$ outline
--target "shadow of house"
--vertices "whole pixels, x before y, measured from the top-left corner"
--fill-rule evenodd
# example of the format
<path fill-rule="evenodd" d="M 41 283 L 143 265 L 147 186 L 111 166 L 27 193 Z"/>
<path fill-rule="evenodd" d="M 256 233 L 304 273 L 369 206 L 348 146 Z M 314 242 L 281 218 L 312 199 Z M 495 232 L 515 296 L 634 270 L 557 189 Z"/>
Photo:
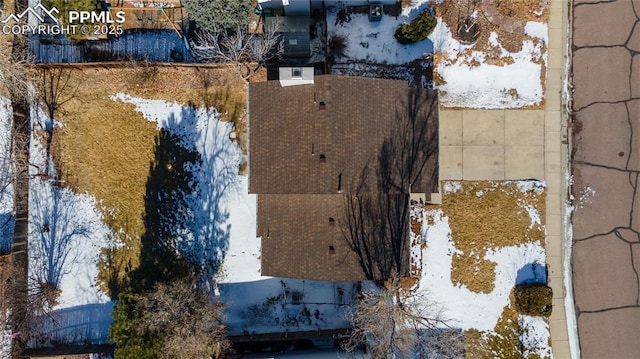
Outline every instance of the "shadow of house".
<path fill-rule="evenodd" d="M 113 320 L 111 316 L 115 302 L 111 302 L 78 306 L 57 310 L 42 318 L 38 331 L 41 336 L 33 338 L 29 344 L 30 348 L 27 352 L 33 355 L 39 352 L 44 353 L 64 350 L 64 354 L 79 353 L 93 353 L 110 351 L 111 347 L 108 342 L 108 329 Z M 92 350 L 102 349 L 98 351 L 83 350 L 83 347 L 98 346 Z"/>
<path fill-rule="evenodd" d="M 403 81 L 323 75 L 315 77 L 313 84 L 282 87 L 278 80 L 250 84 L 250 166 L 249 191 L 257 194 L 257 234 L 262 237 L 262 275 L 336 281 L 353 281 L 367 279 L 385 279 L 393 269 L 401 275 L 408 275 L 409 197 L 411 193 L 423 193 L 427 197 L 437 190 L 438 155 L 437 124 L 437 93 L 431 90 L 410 88 Z"/>

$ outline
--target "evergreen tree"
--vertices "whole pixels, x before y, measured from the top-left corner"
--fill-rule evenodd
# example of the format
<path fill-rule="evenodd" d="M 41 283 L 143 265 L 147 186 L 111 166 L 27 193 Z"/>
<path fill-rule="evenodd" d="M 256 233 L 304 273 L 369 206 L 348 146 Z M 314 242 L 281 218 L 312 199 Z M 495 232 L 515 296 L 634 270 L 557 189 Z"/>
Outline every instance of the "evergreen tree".
<path fill-rule="evenodd" d="M 188 12 L 190 19 L 194 20 L 200 29 L 217 32 L 227 29 L 243 29 L 248 26 L 250 13 L 253 9 L 250 0 L 183 0 L 182 2 Z"/>
<path fill-rule="evenodd" d="M 421 41 L 427 38 L 433 31 L 437 23 L 437 20 L 432 9 L 426 7 L 421 14 L 410 23 L 401 25 L 395 32 L 395 38 L 402 44 L 408 44 Z"/>
<path fill-rule="evenodd" d="M 97 8 L 97 2 L 94 0 L 76 0 L 72 1 L 62 0 L 42 0 L 42 4 L 48 9 L 54 7 L 60 12 L 56 16 L 58 20 L 59 20 L 65 25 L 69 24 L 69 11 L 95 11 Z"/>

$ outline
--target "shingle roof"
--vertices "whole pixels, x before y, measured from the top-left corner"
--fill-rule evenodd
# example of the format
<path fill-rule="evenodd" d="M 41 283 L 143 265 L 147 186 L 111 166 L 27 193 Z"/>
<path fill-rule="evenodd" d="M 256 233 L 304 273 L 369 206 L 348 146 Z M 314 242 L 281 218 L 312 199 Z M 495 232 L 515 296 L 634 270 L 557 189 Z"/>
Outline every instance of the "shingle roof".
<path fill-rule="evenodd" d="M 397 116 L 403 116 L 410 89 L 404 81 L 325 75 L 315 77 L 315 84 L 286 87 L 281 87 L 278 80 L 251 84 L 249 97 L 250 181 L 250 193 L 338 193 L 339 176 L 342 172 L 342 189 L 360 177 L 362 170 L 367 163 L 376 167 L 382 142 L 391 136 Z M 420 183 L 413 184 L 412 191 L 418 193 L 432 193 L 435 185 L 430 173 L 425 173 Z M 435 91 L 422 89 L 419 96 L 427 103 L 421 110 L 425 116 L 432 103 L 437 103 Z M 437 110 L 431 114 L 432 131 L 437 134 Z M 326 156 L 326 162 L 321 163 L 321 155 Z M 325 110 L 320 109 L 323 102 Z"/>
<path fill-rule="evenodd" d="M 340 224 L 343 214 L 343 194 L 309 194 L 305 195 L 291 194 L 260 194 L 258 198 L 257 234 L 262 237 L 262 275 L 320 280 L 341 281 L 354 281 L 366 279 L 358 263 L 358 259 L 348 246 L 342 235 Z"/>
<path fill-rule="evenodd" d="M 415 112 L 419 122 L 427 125 L 430 144 L 435 152 L 428 160 L 419 178 L 411 186 L 411 192 L 432 193 L 437 187 L 437 96 L 434 90 L 412 89 L 403 81 L 356 77 L 325 75 L 315 77 L 315 84 L 281 87 L 277 80 L 250 84 L 249 95 L 249 192 L 258 194 L 258 235 L 262 237 L 262 270 L 265 275 L 339 281 L 348 281 L 364 279 L 356 257 L 349 249 L 338 226 L 329 227 L 329 216 L 337 220 L 343 218 L 343 195 L 352 193 L 362 177 L 363 169 L 368 167 L 370 176 L 376 181 L 383 144 L 399 137 L 398 128 L 409 112 Z M 375 182 L 369 184 L 368 192 L 379 191 L 380 187 Z M 335 254 L 329 255 L 329 246 L 333 246 Z M 414 103 L 420 103 L 419 108 L 411 110 Z M 409 189 L 403 187 L 399 192 L 408 193 Z"/>

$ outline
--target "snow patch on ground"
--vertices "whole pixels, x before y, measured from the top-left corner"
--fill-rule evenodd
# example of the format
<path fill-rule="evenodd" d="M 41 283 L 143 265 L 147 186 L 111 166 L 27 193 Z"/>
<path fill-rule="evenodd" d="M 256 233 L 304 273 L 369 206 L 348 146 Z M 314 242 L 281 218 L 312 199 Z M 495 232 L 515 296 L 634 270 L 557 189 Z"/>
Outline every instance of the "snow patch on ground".
<path fill-rule="evenodd" d="M 107 302 L 110 299 L 95 286 L 98 270 L 96 265 L 100 250 L 108 244 L 112 232 L 102 221 L 102 216 L 93 197 L 87 194 L 76 194 L 71 189 L 63 187 L 64 183 L 55 180 L 55 171 L 52 160 L 48 161 L 51 169 L 48 176 L 45 171 L 47 153 L 39 135 L 48 120 L 44 112 L 32 106 L 32 118 L 33 128 L 30 146 L 31 175 L 29 199 L 29 232 L 30 278 L 38 282 L 55 283 L 61 291 L 54 309 L 61 309 L 81 305 Z"/>
<path fill-rule="evenodd" d="M 462 186 L 460 182 L 458 181 L 446 181 L 444 185 L 444 191 L 447 192 L 451 193 L 455 193 L 461 190 L 462 190 Z"/>
<path fill-rule="evenodd" d="M 545 358 L 553 358 L 552 348 L 549 344 L 550 338 L 549 324 L 543 317 L 534 317 L 526 315 L 520 315 L 520 325 L 524 334 L 521 339 L 524 348 L 523 357 L 528 357 L 532 354 L 536 354 L 540 357 Z"/>
<path fill-rule="evenodd" d="M 548 25 L 540 22 L 526 22 L 525 34 L 529 36 L 523 43 L 522 51 L 511 53 L 501 46 L 496 33 L 490 33 L 491 55 L 486 51 L 474 51 L 474 45 L 463 45 L 455 39 L 449 26 L 440 19 L 429 38 L 415 44 L 401 45 L 394 37 L 395 29 L 415 18 L 427 7 L 427 1 L 420 0 L 403 7 L 401 15 L 397 17 L 385 15 L 380 22 L 370 22 L 366 14 L 352 13 L 344 15 L 342 6 L 329 6 L 327 14 L 327 37 L 340 36 L 346 40 L 345 54 L 336 58 L 332 67 L 335 73 L 381 77 L 411 77 L 410 72 L 404 65 L 417 60 L 421 63 L 430 60 L 431 53 L 435 55 L 434 72 L 444 81 L 436 87 L 440 91 L 440 103 L 446 107 L 485 108 L 517 108 L 539 105 L 544 97 L 543 85 L 547 61 Z"/>
<path fill-rule="evenodd" d="M 546 44 L 548 44 L 548 28 L 546 24 L 538 22 L 530 21 L 525 24 L 525 34 L 532 37 L 541 39 Z"/>
<path fill-rule="evenodd" d="M 10 153 L 11 139 L 12 109 L 10 101 L 6 98 L 0 96 L 0 251 L 7 253 L 11 248 L 11 239 L 13 235 L 13 225 L 14 221 L 13 208 L 13 190 L 10 163 Z"/>
<path fill-rule="evenodd" d="M 367 14 L 349 14 L 350 21 L 340 23 L 337 18 L 338 8 L 331 8 L 327 14 L 327 25 L 328 37 L 335 36 L 340 36 L 345 39 L 347 48 L 344 58 L 338 57 L 335 62 L 367 62 L 379 64 L 404 64 L 416 59 L 422 58 L 425 53 L 431 53 L 434 48 L 428 39 L 414 44 L 404 45 L 400 44 L 394 37 L 394 31 L 401 25 L 418 16 L 420 5 L 412 11 L 397 18 L 386 15 L 379 21 L 369 21 Z"/>
<path fill-rule="evenodd" d="M 546 76 L 541 72 L 546 68 L 547 56 L 545 45 L 548 41 L 546 23 L 528 22 L 526 26 L 527 35 L 543 41 L 524 40 L 521 52 L 510 53 L 499 44 L 496 33 L 491 32 L 489 41 L 498 55 L 489 59 L 487 53 L 473 50 L 473 45 L 463 45 L 453 38 L 451 29 L 439 18 L 438 24 L 429 38 L 433 41 L 437 60 L 434 70 L 444 83 L 435 87 L 441 91 L 440 98 L 441 104 L 446 107 L 489 108 L 518 108 L 540 104 L 544 96 L 543 80 Z M 510 58 L 514 61 L 502 65 L 490 64 L 486 60 L 496 60 Z"/>
<path fill-rule="evenodd" d="M 31 287 L 41 291 L 43 283 L 49 283 L 60 291 L 48 314 L 43 316 L 39 328 L 40 337 L 28 344 L 30 346 L 48 345 L 52 343 L 84 344 L 88 341 L 97 342 L 105 342 L 111 319 L 110 314 L 113 303 L 96 285 L 98 257 L 102 248 L 107 246 L 112 235 L 110 229 L 102 222 L 103 217 L 94 198 L 87 194 L 79 194 L 64 186 L 63 182 L 55 180 L 56 172 L 52 160 L 47 161 L 47 155 L 41 136 L 49 121 L 44 112 L 33 105 L 31 109 L 32 133 L 30 148 L 31 176 L 29 194 L 29 277 Z"/>
<path fill-rule="evenodd" d="M 228 233 L 228 240 L 221 252 L 222 261 L 217 280 L 217 288 L 222 300 L 227 306 L 227 324 L 230 335 L 343 328 L 348 326 L 345 313 L 355 295 L 355 283 L 336 283 L 268 277 L 260 275 L 261 239 L 256 237 L 256 195 L 248 193 L 248 178 L 237 173 L 242 154 L 238 145 L 229 138 L 232 124 L 219 121 L 219 115 L 215 109 L 191 108 L 178 103 L 138 98 L 121 93 L 111 96 L 111 100 L 134 104 L 146 119 L 157 123 L 159 128 L 181 136 L 184 146 L 197 149 L 205 164 L 201 169 L 193 168 L 203 189 L 193 198 L 192 209 L 209 214 L 206 209 L 212 207 L 201 207 L 207 200 L 206 191 L 213 191 L 219 195 L 214 212 L 223 214 L 222 219 L 214 225 L 225 228 Z M 199 226 L 212 224 L 206 221 L 212 218 L 201 218 Z"/>
<path fill-rule="evenodd" d="M 429 214 L 434 218 L 434 223 L 427 226 L 425 239 L 427 245 L 423 252 L 423 272 L 419 288 L 429 288 L 431 295 L 436 302 L 445 304 L 445 317 L 451 318 L 452 324 L 465 330 L 473 328 L 485 331 L 493 329 L 504 308 L 509 302 L 509 294 L 517 279 L 519 270 L 534 262 L 544 265 L 545 261 L 545 253 L 543 248 L 536 244 L 526 244 L 487 251 L 484 259 L 496 262 L 496 277 L 494 290 L 490 293 L 484 294 L 473 292 L 463 286 L 454 286 L 451 280 L 452 256 L 458 251 L 452 239 L 448 219 L 440 209 Z"/>
<path fill-rule="evenodd" d="M 487 250 L 484 259 L 496 263 L 494 288 L 492 292 L 484 294 L 470 291 L 466 286 L 452 284 L 451 276 L 453 255 L 459 252 L 453 240 L 448 218 L 440 208 L 424 210 L 422 240 L 425 244 L 422 250 L 422 274 L 418 290 L 428 290 L 428 295 L 434 302 L 442 305 L 443 317 L 450 319 L 450 324 L 463 330 L 472 329 L 492 333 L 504 309 L 510 302 L 509 296 L 514 285 L 532 282 L 546 282 L 546 254 L 544 248 L 537 242 Z M 523 340 L 526 350 L 537 353 L 544 357 L 551 357 L 551 348 L 549 344 L 550 335 L 548 323 L 544 318 L 520 316 L 520 324 L 523 329 Z M 445 183 L 445 192 L 455 192 L 461 190 L 460 182 L 450 181 Z M 531 208 L 529 215 L 533 220 L 541 218 L 535 208 Z M 520 190 L 524 192 L 530 189 L 536 189 L 541 186 L 533 186 L 523 183 Z"/>
<path fill-rule="evenodd" d="M 243 155 L 238 145 L 230 139 L 234 124 L 220 121 L 220 115 L 215 108 L 196 108 L 178 103 L 134 97 L 121 93 L 111 96 L 112 100 L 133 104 L 140 113 L 148 120 L 157 123 L 158 129 L 163 129 L 178 137 L 178 141 L 184 148 L 197 151 L 200 157 L 197 162 L 188 164 L 193 180 L 189 185 L 191 193 L 184 193 L 186 214 L 176 218 L 181 232 L 178 247 L 180 254 L 192 263 L 206 271 L 210 286 L 213 282 L 214 270 L 219 266 L 226 254 L 230 240 L 229 209 L 226 202 L 240 195 L 238 169 Z"/>
<path fill-rule="evenodd" d="M 95 286 L 98 271 L 96 264 L 101 249 L 109 243 L 110 230 L 102 221 L 102 215 L 96 208 L 95 198 L 85 194 L 77 194 L 67 188 L 59 188 L 50 181 L 37 178 L 30 181 L 29 212 L 29 234 L 30 274 L 36 281 L 43 282 L 47 281 L 57 283 L 61 291 L 55 309 L 67 308 L 80 305 L 109 302 L 109 298 Z"/>

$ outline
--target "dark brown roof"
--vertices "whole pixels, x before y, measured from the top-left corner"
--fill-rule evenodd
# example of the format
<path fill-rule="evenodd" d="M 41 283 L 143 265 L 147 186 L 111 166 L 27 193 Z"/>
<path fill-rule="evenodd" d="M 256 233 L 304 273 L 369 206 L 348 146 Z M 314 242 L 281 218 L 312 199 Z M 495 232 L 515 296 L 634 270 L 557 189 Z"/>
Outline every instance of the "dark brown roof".
<path fill-rule="evenodd" d="M 352 281 L 365 279 L 357 257 L 349 248 L 342 234 L 339 223 L 344 217 L 344 199 L 347 194 L 354 193 L 363 176 L 363 172 L 367 172 L 367 192 L 409 193 L 408 185 L 394 189 L 380 188 L 381 168 L 404 167 L 395 162 L 379 161 L 383 153 L 396 158 L 400 150 L 398 140 L 404 136 L 401 127 L 407 124 L 406 116 L 417 118 L 416 124 L 425 126 L 427 132 L 420 137 L 420 143 L 427 143 L 433 151 L 411 187 L 412 192 L 432 193 L 437 189 L 437 96 L 433 90 L 410 89 L 405 81 L 325 75 L 315 77 L 315 84 L 284 87 L 277 80 L 250 84 L 249 95 L 249 192 L 258 194 L 258 236 L 262 237 L 262 275 L 337 281 Z M 329 218 L 334 218 L 335 226 L 330 225 Z M 396 148 L 386 152 L 382 149 Z"/>
<path fill-rule="evenodd" d="M 393 137 L 399 116 L 405 116 L 412 91 L 404 81 L 356 77 L 323 75 L 315 77 L 315 84 L 281 87 L 278 81 L 251 83 L 249 97 L 249 127 L 250 179 L 249 192 L 254 193 L 298 193 L 338 193 L 339 177 L 342 173 L 342 191 L 349 191 L 348 187 L 359 178 L 364 167 L 368 164 L 375 170 L 383 141 Z M 437 101 L 435 90 L 418 90 L 417 97 L 423 103 L 419 111 L 425 122 L 429 122 L 433 145 L 437 152 Z M 437 171 L 437 156 L 433 157 L 428 170 L 424 172 L 420 182 L 412 184 L 412 193 L 433 193 L 438 180 L 433 176 Z M 322 154 L 326 158 L 325 162 L 320 161 Z M 325 110 L 320 109 L 323 102 Z"/>
<path fill-rule="evenodd" d="M 311 194 L 307 195 L 287 194 L 259 194 L 257 203 L 258 209 L 257 232 L 262 238 L 262 275 L 334 281 L 354 281 L 366 279 L 359 265 L 357 256 L 351 251 L 342 235 L 340 224 L 343 217 L 343 195 L 335 194 L 327 195 Z"/>

